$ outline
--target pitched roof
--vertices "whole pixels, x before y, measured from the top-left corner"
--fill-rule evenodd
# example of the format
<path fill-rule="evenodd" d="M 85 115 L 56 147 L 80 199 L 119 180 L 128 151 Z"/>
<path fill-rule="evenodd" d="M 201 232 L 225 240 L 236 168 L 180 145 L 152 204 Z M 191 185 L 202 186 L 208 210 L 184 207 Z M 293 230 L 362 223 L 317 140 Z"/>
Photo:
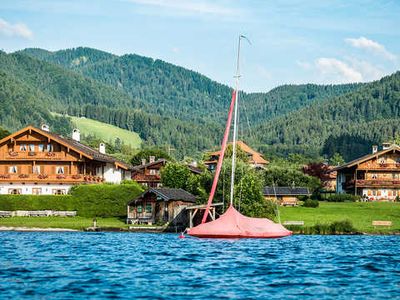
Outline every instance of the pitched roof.
<path fill-rule="evenodd" d="M 139 171 L 146 168 L 150 167 L 154 165 L 156 165 L 160 163 L 164 164 L 168 161 L 167 160 L 162 158 L 160 159 L 159 159 L 153 162 L 145 163 L 147 164 L 142 164 L 134 166 L 133 167 L 132 169 L 135 171 Z"/>
<path fill-rule="evenodd" d="M 311 194 L 308 188 L 306 187 L 274 187 L 266 186 L 263 191 L 263 195 L 266 196 L 282 196 L 291 195 L 295 196 L 302 195 L 309 195 Z"/>
<path fill-rule="evenodd" d="M 128 205 L 136 202 L 144 196 L 149 193 L 153 193 L 155 194 L 165 201 L 178 200 L 195 203 L 196 201 L 196 197 L 190 193 L 182 189 L 170 188 L 150 188 L 150 189 L 143 193 L 142 195 L 135 199 L 129 202 Z"/>
<path fill-rule="evenodd" d="M 369 160 L 375 157 L 379 157 L 379 156 L 388 152 L 395 151 L 399 151 L 400 153 L 400 146 L 394 144 L 389 147 L 389 148 L 379 151 L 375 153 L 371 153 L 363 156 L 359 158 L 353 160 L 340 166 L 334 168 L 329 171 L 330 172 L 338 171 L 339 170 L 352 167 L 356 165 Z"/>
<path fill-rule="evenodd" d="M 237 140 L 236 145 L 240 147 L 240 149 L 247 153 L 251 155 L 251 161 L 257 164 L 268 164 L 268 161 L 263 158 L 262 154 L 256 151 L 250 147 L 242 141 L 238 141 Z M 212 156 L 219 156 L 221 152 L 221 150 L 218 151 L 212 152 L 209 154 Z M 232 142 L 229 144 L 232 145 Z"/>
<path fill-rule="evenodd" d="M 37 128 L 33 126 L 28 126 L 0 140 L 0 144 L 9 139 L 19 135 L 29 130 L 34 131 L 57 142 L 62 145 L 75 151 L 90 159 L 91 159 L 103 162 L 113 163 L 117 166 L 127 170 L 132 167 L 128 164 L 109 155 L 101 153 L 97 150 L 83 144 L 77 141 L 70 138 L 64 137 L 55 133 L 50 132 Z"/>

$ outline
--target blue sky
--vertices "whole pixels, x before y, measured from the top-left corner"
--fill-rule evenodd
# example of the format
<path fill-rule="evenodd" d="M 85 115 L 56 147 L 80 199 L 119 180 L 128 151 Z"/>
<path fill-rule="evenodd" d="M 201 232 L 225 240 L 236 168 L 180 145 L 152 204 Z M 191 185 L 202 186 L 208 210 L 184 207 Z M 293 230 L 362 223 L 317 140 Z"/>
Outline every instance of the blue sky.
<path fill-rule="evenodd" d="M 219 82 L 233 85 L 235 54 L 238 34 L 244 34 L 251 40 L 252 45 L 243 44 L 242 69 L 242 88 L 247 91 L 267 91 L 281 84 L 318 83 L 343 83 L 375 80 L 400 69 L 400 1 L 367 0 L 361 1 L 324 1 L 217 0 L 1 0 L 0 5 L 0 48 L 8 52 L 28 47 L 37 47 L 53 50 L 82 46 L 92 47 L 118 54 L 134 53 L 164 60 L 199 72 Z"/>

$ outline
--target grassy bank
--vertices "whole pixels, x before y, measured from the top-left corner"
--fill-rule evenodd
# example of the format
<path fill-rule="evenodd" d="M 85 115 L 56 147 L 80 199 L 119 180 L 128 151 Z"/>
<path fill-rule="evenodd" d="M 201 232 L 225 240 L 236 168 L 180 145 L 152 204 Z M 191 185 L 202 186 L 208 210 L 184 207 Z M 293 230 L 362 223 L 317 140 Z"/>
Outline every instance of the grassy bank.
<path fill-rule="evenodd" d="M 295 207 L 280 207 L 280 211 L 281 221 L 304 221 L 304 227 L 310 227 L 319 224 L 329 224 L 338 221 L 350 220 L 357 231 L 369 233 L 379 233 L 400 232 L 400 203 L 379 203 L 349 202 L 340 203 L 324 202 L 320 202 L 319 208 Z M 371 225 L 373 220 L 392 221 L 393 226 L 389 228 L 375 228 Z"/>
<path fill-rule="evenodd" d="M 20 227 L 53 228 L 64 228 L 80 230 L 93 226 L 93 218 L 81 217 L 20 217 L 4 218 L 0 218 L 0 226 L 11 227 Z M 105 228 L 128 228 L 124 218 L 119 218 L 115 217 L 113 218 L 97 218 L 97 226 Z"/>

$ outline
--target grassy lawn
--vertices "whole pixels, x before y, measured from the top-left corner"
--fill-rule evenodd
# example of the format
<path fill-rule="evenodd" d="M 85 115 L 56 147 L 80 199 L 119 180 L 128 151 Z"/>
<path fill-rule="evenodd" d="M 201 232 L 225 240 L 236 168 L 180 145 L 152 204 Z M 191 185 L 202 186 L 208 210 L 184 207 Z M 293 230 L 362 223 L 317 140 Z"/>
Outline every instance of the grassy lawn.
<path fill-rule="evenodd" d="M 93 135 L 108 142 L 109 141 L 114 141 L 118 136 L 124 144 L 132 146 L 134 148 L 139 149 L 142 141 L 138 134 L 134 132 L 120 128 L 116 126 L 112 125 L 88 118 L 80 117 L 69 116 L 75 126 L 79 129 L 82 134 L 87 135 Z M 53 114 L 57 115 L 56 113 Z"/>
<path fill-rule="evenodd" d="M 64 228 L 82 230 L 89 227 L 93 226 L 93 218 L 77 217 L 13 217 L 8 218 L 0 218 L 0 226 L 13 227 L 27 227 L 50 228 Z M 124 219 L 116 218 L 97 218 L 97 226 L 100 227 L 128 228 L 128 225 L 126 224 Z"/>
<path fill-rule="evenodd" d="M 320 206 L 317 208 L 297 207 L 279 207 L 282 222 L 287 221 L 304 221 L 305 225 L 303 226 L 312 226 L 318 223 L 329 223 L 336 221 L 350 220 L 355 228 L 360 231 L 371 233 L 400 232 L 400 203 L 392 203 L 384 202 L 378 203 L 350 202 L 346 203 L 320 202 Z M 375 229 L 372 225 L 372 220 L 387 221 L 392 221 L 393 225 L 391 228 L 379 228 Z"/>

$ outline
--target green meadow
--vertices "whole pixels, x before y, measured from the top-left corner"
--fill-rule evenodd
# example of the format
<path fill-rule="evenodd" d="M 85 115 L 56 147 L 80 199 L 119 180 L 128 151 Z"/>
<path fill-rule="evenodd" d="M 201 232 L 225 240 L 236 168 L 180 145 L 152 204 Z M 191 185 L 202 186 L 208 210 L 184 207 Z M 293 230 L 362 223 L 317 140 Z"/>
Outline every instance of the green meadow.
<path fill-rule="evenodd" d="M 350 220 L 355 228 L 360 232 L 371 233 L 379 233 L 400 232 L 400 203 L 384 202 L 320 202 L 319 207 L 315 208 L 301 207 L 303 206 L 293 207 L 280 207 L 279 209 L 282 224 L 285 221 L 304 221 L 304 226 L 306 227 L 313 226 L 317 224 L 329 224 L 336 221 Z M 392 225 L 390 228 L 386 227 L 379 227 L 375 228 L 372 225 L 372 221 L 392 221 Z"/>
<path fill-rule="evenodd" d="M 107 142 L 111 141 L 114 142 L 117 137 L 120 138 L 123 143 L 132 147 L 132 148 L 139 149 L 141 145 L 142 141 L 138 133 L 124 129 L 120 128 L 116 126 L 88 118 L 82 117 L 68 116 L 71 120 L 74 125 L 80 130 L 81 134 L 86 135 L 93 135 Z M 60 115 L 56 113 L 52 113 L 55 115 Z"/>

